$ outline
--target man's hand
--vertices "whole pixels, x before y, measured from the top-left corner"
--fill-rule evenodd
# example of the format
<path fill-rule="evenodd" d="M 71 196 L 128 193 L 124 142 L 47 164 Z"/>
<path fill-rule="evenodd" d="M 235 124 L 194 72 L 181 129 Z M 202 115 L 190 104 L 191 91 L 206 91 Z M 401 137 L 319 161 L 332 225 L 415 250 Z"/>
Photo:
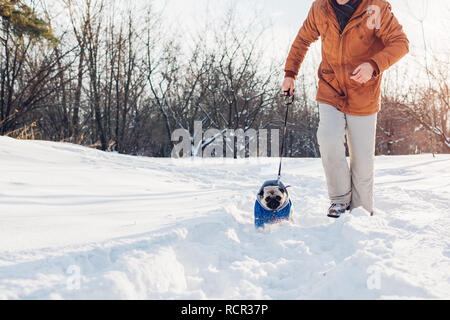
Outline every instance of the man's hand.
<path fill-rule="evenodd" d="M 351 79 L 359 83 L 363 84 L 369 81 L 373 76 L 375 70 L 371 64 L 367 62 L 362 64 L 355 69 L 350 79 Z"/>
<path fill-rule="evenodd" d="M 294 78 L 288 77 L 287 76 L 284 80 L 282 87 L 282 89 L 286 96 L 287 94 L 288 96 L 287 92 L 289 91 L 289 95 L 292 96 L 294 92 L 295 82 Z"/>

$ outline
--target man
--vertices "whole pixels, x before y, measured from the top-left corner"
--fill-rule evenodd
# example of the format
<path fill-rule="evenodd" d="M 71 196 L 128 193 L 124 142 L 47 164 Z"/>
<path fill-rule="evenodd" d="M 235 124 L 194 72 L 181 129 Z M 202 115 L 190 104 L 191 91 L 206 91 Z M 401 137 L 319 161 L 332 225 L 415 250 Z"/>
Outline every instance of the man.
<path fill-rule="evenodd" d="M 319 85 L 316 99 L 319 103 L 320 122 L 317 134 L 330 197 L 332 205 L 329 209 L 328 216 L 337 219 L 348 210 L 360 207 L 364 208 L 373 215 L 374 204 L 373 197 L 375 145 L 377 114 L 380 109 L 380 88 L 383 72 L 393 65 L 409 52 L 409 42 L 401 26 L 391 11 L 391 5 L 384 0 L 315 0 L 311 9 L 291 48 L 285 67 L 285 78 L 282 88 L 285 93 L 290 94 L 294 92 L 294 82 L 309 47 L 320 37 L 322 41 L 322 61 L 319 68 Z M 350 150 L 350 169 L 347 163 L 345 149 L 345 136 Z"/>

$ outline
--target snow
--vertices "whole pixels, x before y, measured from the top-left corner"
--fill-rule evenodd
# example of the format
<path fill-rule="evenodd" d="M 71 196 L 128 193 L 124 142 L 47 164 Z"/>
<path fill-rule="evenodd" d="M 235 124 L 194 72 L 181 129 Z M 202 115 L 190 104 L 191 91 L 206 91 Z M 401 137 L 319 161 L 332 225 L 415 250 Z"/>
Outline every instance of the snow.
<path fill-rule="evenodd" d="M 254 229 L 252 215 L 256 192 L 264 181 L 276 177 L 278 159 L 175 160 L 134 157 L 102 152 L 70 144 L 32 141 L 20 141 L 0 136 L 0 299 L 393 299 L 450 298 L 450 191 L 450 155 L 432 155 L 381 157 L 376 158 L 376 215 L 372 218 L 362 208 L 338 220 L 331 220 L 324 215 L 329 204 L 320 159 L 287 159 L 283 181 L 294 186 L 290 190 L 295 206 L 295 224 L 286 223 L 272 226 L 261 232 Z"/>

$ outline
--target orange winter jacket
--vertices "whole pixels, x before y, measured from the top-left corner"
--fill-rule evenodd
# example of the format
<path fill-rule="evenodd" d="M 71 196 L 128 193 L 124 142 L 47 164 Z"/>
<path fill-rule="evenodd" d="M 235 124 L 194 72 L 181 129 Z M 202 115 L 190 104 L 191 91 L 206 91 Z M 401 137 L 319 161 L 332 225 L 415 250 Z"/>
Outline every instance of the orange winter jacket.
<path fill-rule="evenodd" d="M 292 46 L 285 66 L 286 76 L 296 77 L 309 47 L 314 42 L 320 37 L 322 41 L 322 61 L 319 68 L 319 85 L 317 95 L 317 101 L 329 104 L 348 114 L 357 115 L 371 115 L 377 113 L 380 109 L 380 104 L 382 73 L 399 60 L 409 52 L 409 42 L 400 24 L 391 11 L 391 6 L 386 0 L 363 0 L 342 32 L 333 8 L 328 0 L 316 0 L 313 4 L 307 18 L 299 32 Z M 375 70 L 373 78 L 365 84 L 360 84 L 350 78 L 355 69 L 361 64 L 367 62 L 371 63 Z"/>

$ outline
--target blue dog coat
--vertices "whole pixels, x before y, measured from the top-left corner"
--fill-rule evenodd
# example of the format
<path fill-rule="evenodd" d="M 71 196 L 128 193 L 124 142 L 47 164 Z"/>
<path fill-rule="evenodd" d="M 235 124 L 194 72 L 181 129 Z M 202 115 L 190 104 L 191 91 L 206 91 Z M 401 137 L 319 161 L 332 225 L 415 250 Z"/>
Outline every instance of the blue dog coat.
<path fill-rule="evenodd" d="M 256 228 L 262 228 L 266 224 L 271 224 L 285 220 L 289 220 L 291 212 L 292 207 L 292 203 L 289 197 L 288 192 L 284 184 L 281 181 L 274 180 L 265 182 L 258 193 L 257 199 L 255 205 L 254 211 L 255 219 L 255 224 Z M 286 190 L 288 200 L 280 209 L 276 210 L 271 210 L 264 208 L 260 194 L 266 186 L 278 186 L 285 190 Z"/>

